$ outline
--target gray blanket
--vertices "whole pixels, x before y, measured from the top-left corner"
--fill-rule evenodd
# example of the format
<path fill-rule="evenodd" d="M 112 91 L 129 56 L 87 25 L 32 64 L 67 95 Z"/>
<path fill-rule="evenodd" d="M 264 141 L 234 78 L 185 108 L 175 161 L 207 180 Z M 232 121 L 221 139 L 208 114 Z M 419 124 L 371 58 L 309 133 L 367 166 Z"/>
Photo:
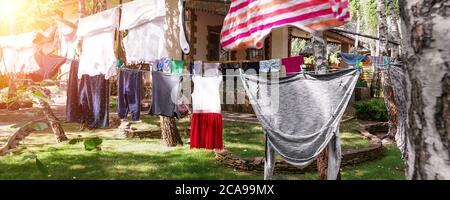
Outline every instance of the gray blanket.
<path fill-rule="evenodd" d="M 328 144 L 329 148 L 328 179 L 332 180 L 336 179 L 339 172 L 341 153 L 339 134 L 339 123 L 350 99 L 359 76 L 360 72 L 355 69 L 347 69 L 335 73 L 319 75 L 307 74 L 298 74 L 292 77 L 282 78 L 278 80 L 267 80 L 266 78 L 242 74 L 243 83 L 259 121 L 260 121 L 267 137 L 265 179 L 271 179 L 275 161 L 273 152 L 277 151 L 285 161 L 301 167 L 305 167 L 313 161 Z"/>
<path fill-rule="evenodd" d="M 406 85 L 406 81 L 404 71 L 399 67 L 394 66 L 390 66 L 388 75 L 389 74 L 396 104 L 397 108 L 397 119 L 398 117 L 397 131 L 395 135 L 395 139 L 398 146 L 402 154 L 402 158 L 405 158 L 406 152 L 405 137 L 406 139 L 406 128 L 408 119 L 407 118 L 407 102 Z"/>

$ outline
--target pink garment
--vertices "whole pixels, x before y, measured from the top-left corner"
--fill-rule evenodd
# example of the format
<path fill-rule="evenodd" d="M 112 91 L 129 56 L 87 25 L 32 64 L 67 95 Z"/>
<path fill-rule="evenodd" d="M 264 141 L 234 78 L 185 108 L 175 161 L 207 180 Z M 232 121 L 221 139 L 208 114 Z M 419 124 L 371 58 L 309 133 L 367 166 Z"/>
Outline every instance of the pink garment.
<path fill-rule="evenodd" d="M 319 31 L 324 31 L 328 29 L 342 25 L 350 19 L 349 4 L 349 0 L 273 0 L 269 1 L 265 0 L 232 0 L 228 14 L 226 15 L 221 33 L 221 46 L 226 50 L 235 50 L 251 48 L 255 48 L 259 49 L 263 47 L 265 38 L 270 34 L 271 30 L 282 27 L 293 26 L 312 33 Z"/>
<path fill-rule="evenodd" d="M 302 56 L 297 56 L 295 57 L 291 57 L 282 59 L 282 65 L 284 65 L 286 70 L 286 75 L 289 76 L 290 76 L 301 71 L 301 65 L 304 64 L 304 57 Z"/>

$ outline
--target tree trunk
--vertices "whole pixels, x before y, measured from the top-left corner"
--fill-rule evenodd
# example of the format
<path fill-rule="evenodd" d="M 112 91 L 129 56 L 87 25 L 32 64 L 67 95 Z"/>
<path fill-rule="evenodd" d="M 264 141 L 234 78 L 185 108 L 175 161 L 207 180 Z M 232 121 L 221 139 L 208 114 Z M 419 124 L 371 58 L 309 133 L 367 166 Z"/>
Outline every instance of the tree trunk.
<path fill-rule="evenodd" d="M 175 118 L 165 117 L 161 117 L 161 122 L 162 140 L 162 144 L 169 147 L 180 146 L 184 145 L 183 144 L 182 140 L 176 125 L 176 121 Z"/>
<path fill-rule="evenodd" d="M 358 33 L 359 35 L 360 29 L 360 20 L 359 11 L 356 11 L 357 24 L 356 27 L 356 33 Z M 359 37 L 357 34 L 355 41 L 355 48 L 354 53 L 356 54 L 358 53 L 359 41 Z"/>
<path fill-rule="evenodd" d="M 107 9 L 108 9 L 108 5 L 106 4 L 106 0 L 94 0 L 93 5 L 94 6 L 92 10 L 92 14 L 98 13 Z"/>
<path fill-rule="evenodd" d="M 397 116 L 397 109 L 394 96 L 388 69 L 381 72 L 383 92 L 385 104 L 388 110 L 389 122 L 389 128 L 388 135 L 393 139 L 396 133 L 398 121 Z M 388 30 L 385 9 L 385 0 L 377 0 L 377 14 L 379 18 L 380 43 L 380 56 L 389 56 L 388 51 L 387 41 L 388 35 Z"/>
<path fill-rule="evenodd" d="M 105 0 L 93 0 L 93 11 L 92 9 L 93 13 L 91 14 L 94 14 L 102 11 L 107 10 L 107 1 Z"/>
<path fill-rule="evenodd" d="M 326 60 L 327 55 L 325 43 L 322 32 L 321 32 L 312 37 L 312 43 L 313 47 L 315 62 L 315 71 L 317 74 L 321 74 L 326 73 L 327 68 L 328 70 L 327 59 Z"/>
<path fill-rule="evenodd" d="M 166 38 L 166 47 L 168 50 L 169 56 L 173 58 L 182 58 L 180 43 L 179 42 L 179 28 L 178 23 L 179 17 L 178 0 L 167 0 L 166 3 L 165 36 Z M 179 145 L 183 145 L 183 143 L 177 127 L 176 120 L 172 118 L 161 116 L 160 121 L 162 132 L 162 143 L 166 146 L 172 147 Z"/>
<path fill-rule="evenodd" d="M 321 74 L 325 73 L 328 68 L 326 57 L 326 47 L 322 32 L 321 33 L 314 36 L 312 41 L 313 45 L 314 54 L 315 62 L 315 72 L 319 74 Z M 328 145 L 318 156 L 316 160 L 317 168 L 320 180 L 327 180 L 328 158 Z M 339 172 L 338 178 L 340 178 L 340 174 Z"/>
<path fill-rule="evenodd" d="M 56 117 L 51 108 L 49 104 L 45 101 L 41 100 L 40 103 L 45 116 L 47 119 L 54 134 L 55 134 L 55 138 L 58 144 L 59 143 L 68 140 L 67 136 L 66 136 L 59 119 Z"/>
<path fill-rule="evenodd" d="M 16 83 L 16 77 L 15 75 L 11 75 L 9 76 L 8 89 L 8 99 L 11 99 L 15 97 L 16 95 L 17 86 Z M 16 110 L 20 108 L 18 106 L 19 102 L 14 101 L 10 103 L 9 102 L 7 106 L 8 110 Z"/>
<path fill-rule="evenodd" d="M 407 73 L 406 77 L 408 104 L 408 123 L 406 139 L 407 151 L 406 161 L 407 165 L 406 175 L 407 179 L 450 179 L 450 74 L 450 51 L 448 45 L 450 28 L 448 24 L 450 17 L 448 0 L 417 0 L 413 1 L 399 0 L 400 14 L 402 19 L 403 39 L 403 59 Z"/>
<path fill-rule="evenodd" d="M 78 16 L 81 18 L 85 16 L 86 14 L 86 4 L 85 0 L 78 0 Z"/>
<path fill-rule="evenodd" d="M 390 25 L 390 29 L 389 29 L 392 36 L 392 39 L 396 42 L 400 42 L 400 37 L 398 25 L 397 21 L 397 15 L 395 11 L 394 0 L 387 0 L 388 4 L 389 12 Z M 392 47 L 391 57 L 396 58 L 399 56 L 399 50 L 401 47 L 400 45 L 396 46 L 394 45 L 393 49 Z"/>
<path fill-rule="evenodd" d="M 22 140 L 23 140 L 32 133 L 35 129 L 33 126 L 34 124 L 45 121 L 45 119 L 39 119 L 41 120 L 36 120 L 29 122 L 20 128 L 16 131 L 10 136 L 8 138 L 5 144 L 4 145 L 0 147 L 0 156 L 2 156 L 4 155 L 9 151 L 16 148 Z"/>

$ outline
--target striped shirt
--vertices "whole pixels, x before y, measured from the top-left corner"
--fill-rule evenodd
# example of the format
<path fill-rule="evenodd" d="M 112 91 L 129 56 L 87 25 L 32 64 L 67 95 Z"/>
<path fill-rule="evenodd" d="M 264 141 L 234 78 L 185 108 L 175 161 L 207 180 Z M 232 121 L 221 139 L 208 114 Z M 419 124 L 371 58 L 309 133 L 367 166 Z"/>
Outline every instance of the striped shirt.
<path fill-rule="evenodd" d="M 287 26 L 294 26 L 309 32 L 319 31 L 323 31 L 332 27 L 343 25 L 350 17 L 348 5 L 348 0 L 232 0 L 227 16 L 225 18 L 221 35 L 221 46 L 226 50 L 234 50 L 250 48 L 261 48 L 264 43 L 264 38 L 270 33 L 272 29 Z"/>

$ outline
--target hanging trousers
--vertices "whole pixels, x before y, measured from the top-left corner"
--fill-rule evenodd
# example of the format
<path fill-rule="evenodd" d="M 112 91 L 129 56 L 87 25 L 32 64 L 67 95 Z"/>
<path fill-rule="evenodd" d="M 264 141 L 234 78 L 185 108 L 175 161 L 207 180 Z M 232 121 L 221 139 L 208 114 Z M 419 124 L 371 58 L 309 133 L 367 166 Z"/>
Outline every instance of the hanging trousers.
<path fill-rule="evenodd" d="M 134 71 L 122 70 L 119 77 L 118 96 L 118 114 L 121 119 L 125 119 L 130 111 L 132 120 L 136 121 L 140 120 L 141 102 L 141 92 L 143 72 L 139 71 Z"/>
<path fill-rule="evenodd" d="M 78 65 L 78 61 L 72 61 L 70 67 L 69 78 L 67 86 L 67 90 L 66 111 L 66 121 L 70 123 L 79 123 L 81 119 L 80 120 L 81 114 L 81 109 L 79 100 L 78 89 Z"/>
<path fill-rule="evenodd" d="M 109 126 L 109 80 L 106 80 L 104 75 L 88 76 L 90 75 L 83 75 L 79 83 L 79 99 L 81 107 L 82 112 L 81 117 L 81 123 L 87 123 L 89 128 L 104 128 Z"/>

